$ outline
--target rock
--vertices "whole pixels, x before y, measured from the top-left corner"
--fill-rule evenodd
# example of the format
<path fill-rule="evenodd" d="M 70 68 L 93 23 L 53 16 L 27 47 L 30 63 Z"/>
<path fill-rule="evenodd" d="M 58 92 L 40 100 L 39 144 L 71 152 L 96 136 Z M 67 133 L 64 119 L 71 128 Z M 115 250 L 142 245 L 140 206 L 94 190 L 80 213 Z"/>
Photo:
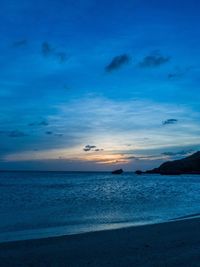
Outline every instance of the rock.
<path fill-rule="evenodd" d="M 112 171 L 112 174 L 122 174 L 123 173 L 123 169 L 120 169 Z"/>

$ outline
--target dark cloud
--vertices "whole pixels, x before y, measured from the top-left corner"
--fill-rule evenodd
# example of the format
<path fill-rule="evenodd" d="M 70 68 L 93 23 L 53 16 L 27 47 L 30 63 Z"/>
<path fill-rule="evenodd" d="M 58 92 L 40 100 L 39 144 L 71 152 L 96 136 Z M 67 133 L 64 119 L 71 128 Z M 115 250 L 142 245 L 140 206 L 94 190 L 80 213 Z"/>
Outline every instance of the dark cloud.
<path fill-rule="evenodd" d="M 37 124 L 40 126 L 48 126 L 50 124 L 46 121 L 44 120 L 40 122 Z"/>
<path fill-rule="evenodd" d="M 2 131 L 1 129 L 0 134 L 2 135 L 6 135 L 6 136 L 15 138 L 20 137 L 24 137 L 28 135 L 26 134 L 22 131 L 17 130 L 9 131 Z"/>
<path fill-rule="evenodd" d="M 17 41 L 13 43 L 13 47 L 22 47 L 27 45 L 27 40 L 26 39 L 22 39 L 22 40 Z"/>
<path fill-rule="evenodd" d="M 47 42 L 43 42 L 42 44 L 41 51 L 43 55 L 43 56 L 47 57 L 53 54 L 54 54 L 54 48 Z"/>
<path fill-rule="evenodd" d="M 67 60 L 67 56 L 65 52 L 61 51 L 56 51 L 56 49 L 52 47 L 52 45 L 47 42 L 43 42 L 42 44 L 41 51 L 43 56 L 46 57 L 50 57 L 50 56 L 57 59 L 59 63 L 63 63 Z"/>
<path fill-rule="evenodd" d="M 45 133 L 48 135 L 52 135 L 54 133 L 51 131 L 46 131 Z"/>
<path fill-rule="evenodd" d="M 185 68 L 176 67 L 173 71 L 171 71 L 168 75 L 168 79 L 171 80 L 178 79 L 186 75 L 187 75 L 187 74 L 192 68 L 193 67 L 189 66 Z"/>
<path fill-rule="evenodd" d="M 172 72 L 168 74 L 168 79 L 170 79 L 170 80 L 179 78 L 183 76 L 183 73 L 177 72 Z"/>
<path fill-rule="evenodd" d="M 93 145 L 87 145 L 82 149 L 86 152 L 92 151 L 96 152 L 99 152 L 105 150 L 103 149 L 97 148 L 97 146 Z"/>
<path fill-rule="evenodd" d="M 168 119 L 164 121 L 161 123 L 164 125 L 176 124 L 178 121 L 177 119 Z"/>
<path fill-rule="evenodd" d="M 48 126 L 49 124 L 47 121 L 43 120 L 42 121 L 36 122 L 34 122 L 27 125 L 31 126 Z"/>
<path fill-rule="evenodd" d="M 151 54 L 145 57 L 144 58 L 139 64 L 140 67 L 143 68 L 149 68 L 158 67 L 166 63 L 170 60 L 170 57 L 161 55 L 160 52 L 156 51 Z"/>
<path fill-rule="evenodd" d="M 184 68 L 180 67 L 175 67 L 174 70 L 169 73 L 167 77 L 168 77 L 169 80 L 175 80 L 183 77 L 189 73 L 187 72 L 191 72 L 189 71 L 193 70 L 194 67 L 193 66 L 189 66 Z"/>
<path fill-rule="evenodd" d="M 168 74 L 168 79 L 171 80 L 177 79 L 185 75 L 183 74 L 186 74 L 187 70 L 185 69 L 186 70 L 182 70 L 178 67 L 175 68 L 175 69 Z"/>
<path fill-rule="evenodd" d="M 23 132 L 18 130 L 13 130 L 15 131 L 10 131 L 8 134 L 8 136 L 13 138 L 24 137 L 28 135 Z"/>
<path fill-rule="evenodd" d="M 82 149 L 86 152 L 90 151 L 96 148 L 96 146 L 94 145 L 87 145 Z"/>
<path fill-rule="evenodd" d="M 120 68 L 124 65 L 129 63 L 131 58 L 130 57 L 128 54 L 123 54 L 118 56 L 117 56 L 113 58 L 111 62 L 105 67 L 106 72 L 111 72 Z"/>

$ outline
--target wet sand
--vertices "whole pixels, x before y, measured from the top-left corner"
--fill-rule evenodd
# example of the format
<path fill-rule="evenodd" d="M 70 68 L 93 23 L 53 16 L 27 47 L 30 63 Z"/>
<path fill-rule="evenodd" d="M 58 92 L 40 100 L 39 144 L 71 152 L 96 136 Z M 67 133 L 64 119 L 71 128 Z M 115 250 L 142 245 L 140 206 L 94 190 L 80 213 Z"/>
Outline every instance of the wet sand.
<path fill-rule="evenodd" d="M 82 234 L 42 239 L 12 242 L 0 244 L 0 267 L 10 266 L 15 267 L 35 266 L 40 267 L 45 266 L 52 267 L 56 266 L 74 267 L 95 266 L 102 267 L 106 266 L 121 267 L 152 267 L 187 267 L 200 266 L 200 219 L 196 218 L 151 225 L 133 227 L 115 230 L 104 231 Z"/>

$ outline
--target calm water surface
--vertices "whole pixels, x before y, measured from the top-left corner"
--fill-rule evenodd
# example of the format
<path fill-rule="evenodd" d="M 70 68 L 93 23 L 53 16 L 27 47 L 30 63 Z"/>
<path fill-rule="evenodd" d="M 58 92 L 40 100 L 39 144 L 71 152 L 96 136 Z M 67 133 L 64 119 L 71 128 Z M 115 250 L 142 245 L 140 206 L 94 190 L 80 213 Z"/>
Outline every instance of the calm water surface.
<path fill-rule="evenodd" d="M 137 176 L 132 173 L 126 173 L 122 175 L 116 176 L 106 173 L 83 173 L 61 172 L 0 172 L 0 241 L 25 239 L 77 233 L 135 225 L 160 222 L 183 216 L 200 213 L 200 175 L 170 176 L 149 175 Z"/>

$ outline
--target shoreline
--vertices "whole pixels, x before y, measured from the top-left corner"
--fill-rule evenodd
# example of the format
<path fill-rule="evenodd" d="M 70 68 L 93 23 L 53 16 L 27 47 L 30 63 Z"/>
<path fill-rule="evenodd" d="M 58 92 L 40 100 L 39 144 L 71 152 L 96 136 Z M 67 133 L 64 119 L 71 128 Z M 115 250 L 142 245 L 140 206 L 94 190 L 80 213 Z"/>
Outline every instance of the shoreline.
<path fill-rule="evenodd" d="M 107 230 L 78 234 L 20 241 L 6 242 L 0 244 L 0 266 L 71 266 L 69 267 L 78 266 L 111 266 L 115 267 L 140 266 L 144 267 L 151 266 L 199 266 L 200 258 L 200 233 L 199 229 L 200 225 L 200 218 L 187 218 L 174 221 L 160 223 L 129 227 L 111 230 Z"/>
<path fill-rule="evenodd" d="M 96 225 L 96 228 L 93 230 L 88 230 L 88 228 L 83 229 L 77 232 L 76 232 L 72 230 L 68 232 L 63 228 L 68 228 L 68 226 L 60 227 L 33 229 L 28 233 L 26 232 L 30 230 L 25 230 L 14 232 L 1 233 L 0 236 L 0 245 L 6 243 L 37 240 L 64 237 L 79 235 L 99 232 L 110 231 L 118 230 L 122 229 L 139 227 L 146 226 L 162 224 L 179 221 L 191 219 L 200 218 L 200 213 L 193 213 L 195 214 L 190 214 L 183 216 L 172 218 L 164 221 L 147 221 L 135 223 L 131 222 L 112 223 L 112 224 L 105 227 L 104 224 Z M 21 236 L 21 238 L 10 238 L 11 235 L 18 236 L 22 235 Z M 1 237 L 4 236 L 4 238 Z"/>

